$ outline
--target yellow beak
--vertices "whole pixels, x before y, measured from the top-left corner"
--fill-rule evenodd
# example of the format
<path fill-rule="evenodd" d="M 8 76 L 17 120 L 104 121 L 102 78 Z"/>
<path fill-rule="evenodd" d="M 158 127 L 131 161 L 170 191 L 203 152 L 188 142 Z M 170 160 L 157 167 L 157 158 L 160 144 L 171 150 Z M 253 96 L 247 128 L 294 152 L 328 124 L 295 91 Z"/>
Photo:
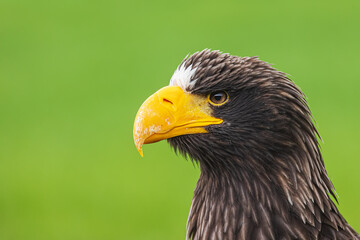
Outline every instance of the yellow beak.
<path fill-rule="evenodd" d="M 142 147 L 143 144 L 152 143 L 180 135 L 202 133 L 207 133 L 203 126 L 206 126 L 216 124 L 221 124 L 223 120 L 211 116 L 211 108 L 210 108 L 206 97 L 196 95 L 184 92 L 179 86 L 169 86 L 161 89 L 149 97 L 142 105 L 138 111 L 135 119 L 133 132 L 135 144 L 141 156 L 143 156 Z"/>

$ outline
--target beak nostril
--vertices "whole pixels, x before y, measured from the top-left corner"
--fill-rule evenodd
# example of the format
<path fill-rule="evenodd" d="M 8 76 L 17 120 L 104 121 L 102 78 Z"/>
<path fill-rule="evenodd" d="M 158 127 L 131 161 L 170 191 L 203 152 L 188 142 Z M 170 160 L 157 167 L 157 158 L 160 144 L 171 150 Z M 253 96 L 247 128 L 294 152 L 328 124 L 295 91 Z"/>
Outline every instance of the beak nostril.
<path fill-rule="evenodd" d="M 166 103 L 170 103 L 172 105 L 174 104 L 169 100 L 165 98 L 163 98 L 163 102 Z"/>

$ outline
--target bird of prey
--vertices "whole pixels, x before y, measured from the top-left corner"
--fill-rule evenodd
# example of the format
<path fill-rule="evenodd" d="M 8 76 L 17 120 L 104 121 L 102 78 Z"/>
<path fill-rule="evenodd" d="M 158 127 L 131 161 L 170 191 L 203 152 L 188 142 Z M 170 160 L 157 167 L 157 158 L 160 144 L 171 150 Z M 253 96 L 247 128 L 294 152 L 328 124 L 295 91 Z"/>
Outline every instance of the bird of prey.
<path fill-rule="evenodd" d="M 283 73 L 275 69 L 269 64 L 254 57 L 239 57 L 207 49 L 185 58 L 171 77 L 170 84 L 156 92 L 145 101 L 138 111 L 134 125 L 134 141 L 138 150 L 142 156 L 142 145 L 166 139 L 175 150 L 199 163 L 201 172 L 194 194 L 187 224 L 187 238 L 195 240 L 222 239 L 220 240 L 247 239 L 255 240 L 272 239 L 276 240 L 289 239 L 332 239 L 360 239 L 358 233 L 350 226 L 339 212 L 332 199 L 336 199 L 333 185 L 328 177 L 318 143 L 319 134 L 313 123 L 311 113 L 301 90 Z"/>

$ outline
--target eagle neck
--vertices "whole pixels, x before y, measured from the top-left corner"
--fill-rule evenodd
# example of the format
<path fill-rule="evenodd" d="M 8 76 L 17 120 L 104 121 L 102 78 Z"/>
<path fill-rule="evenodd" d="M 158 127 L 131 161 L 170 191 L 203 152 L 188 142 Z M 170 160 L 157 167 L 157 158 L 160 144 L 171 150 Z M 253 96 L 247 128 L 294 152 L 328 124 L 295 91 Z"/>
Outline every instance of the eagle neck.
<path fill-rule="evenodd" d="M 200 160 L 201 173 L 195 190 L 187 225 L 187 237 L 194 240 L 211 239 L 318 239 L 321 228 L 328 227 L 333 231 L 350 236 L 352 231 L 327 194 L 323 192 L 326 187 L 324 183 L 311 184 L 305 181 L 307 177 L 301 172 L 294 177 L 283 169 L 278 169 L 275 175 L 274 170 L 261 168 L 259 165 L 257 170 L 248 168 L 244 165 L 233 166 L 230 168 L 218 170 L 211 168 Z M 235 161 L 233 158 L 231 162 L 245 162 L 243 161 Z M 222 158 L 222 162 L 227 161 Z M 296 178 L 299 182 L 294 182 Z"/>
<path fill-rule="evenodd" d="M 262 232 L 271 239 L 274 239 L 275 234 L 271 229 L 271 215 L 275 214 L 285 220 L 289 220 L 291 215 L 289 210 L 291 207 L 284 197 L 280 195 L 277 188 L 271 184 L 273 180 L 259 176 L 256 172 L 245 171 L 236 174 L 232 171 L 222 171 L 222 175 L 215 176 L 213 172 L 202 171 L 195 189 L 187 227 L 187 235 L 189 239 L 252 239 L 253 233 L 247 227 L 254 226 L 259 226 Z"/>

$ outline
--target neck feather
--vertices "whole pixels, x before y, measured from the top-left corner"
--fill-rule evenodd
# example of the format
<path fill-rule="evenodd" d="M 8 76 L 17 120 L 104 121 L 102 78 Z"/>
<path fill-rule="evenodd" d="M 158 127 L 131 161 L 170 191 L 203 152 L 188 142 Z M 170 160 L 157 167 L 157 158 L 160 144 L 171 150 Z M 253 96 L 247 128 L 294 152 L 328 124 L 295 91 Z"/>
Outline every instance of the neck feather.
<path fill-rule="evenodd" d="M 187 225 L 187 235 L 189 239 L 300 239 L 322 239 L 326 237 L 344 236 L 348 239 L 355 239 L 355 233 L 340 214 L 328 194 L 332 194 L 332 185 L 325 172 L 323 166 L 308 162 L 302 158 L 305 163 L 303 168 L 298 168 L 296 162 L 301 158 L 301 151 L 296 155 L 290 155 L 283 159 L 271 159 L 284 164 L 282 168 L 274 169 L 261 166 L 251 169 L 241 164 L 252 159 L 231 159 L 231 162 L 238 162 L 240 165 L 231 168 L 214 170 L 208 163 L 216 160 L 200 161 L 201 169 L 201 174 L 196 187 Z M 317 158 L 322 157 L 317 151 Z M 227 162 L 223 158 L 220 162 Z M 321 165 L 322 160 L 318 159 Z"/>

